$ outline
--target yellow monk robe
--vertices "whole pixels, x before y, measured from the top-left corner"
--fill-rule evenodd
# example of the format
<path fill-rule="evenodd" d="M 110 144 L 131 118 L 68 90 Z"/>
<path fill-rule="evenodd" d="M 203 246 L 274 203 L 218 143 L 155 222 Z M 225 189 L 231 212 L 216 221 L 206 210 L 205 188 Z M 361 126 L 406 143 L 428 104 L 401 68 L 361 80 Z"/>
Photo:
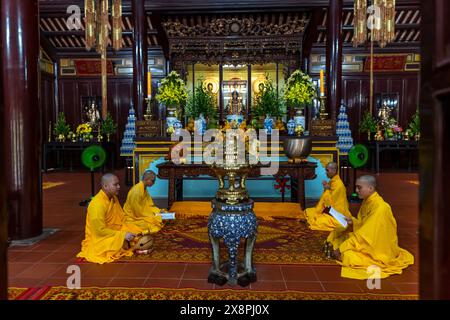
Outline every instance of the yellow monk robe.
<path fill-rule="evenodd" d="M 305 211 L 305 215 L 311 230 L 333 231 L 336 228 L 341 226 L 337 220 L 330 215 L 322 212 L 325 207 L 331 206 L 336 210 L 346 216 L 351 217 L 346 191 L 346 188 L 339 176 L 340 175 L 335 175 L 330 181 L 330 189 L 325 190 L 316 206 L 312 208 L 307 208 Z"/>
<path fill-rule="evenodd" d="M 403 269 L 414 263 L 414 259 L 413 255 L 398 246 L 397 229 L 397 225 L 390 206 L 377 192 L 376 192 L 364 200 L 358 214 L 358 218 L 352 218 L 353 222 L 353 232 L 344 232 L 338 229 L 329 235 L 328 240 L 333 246 L 333 250 L 340 249 L 342 262 L 338 263 L 342 265 L 341 277 L 359 279 L 368 279 L 369 275 L 366 269 L 370 266 L 375 265 L 380 268 L 379 278 L 385 278 L 393 274 L 401 274 Z"/>
<path fill-rule="evenodd" d="M 144 230 L 134 225 L 124 223 L 124 213 L 118 200 L 115 196 L 110 200 L 104 191 L 100 190 L 96 196 L 90 202 L 87 212 L 85 234 L 85 238 L 82 242 L 82 247 L 81 252 L 76 256 L 84 258 L 88 261 L 101 264 L 111 262 L 125 256 L 133 256 L 133 250 L 124 250 L 123 247 L 126 233 L 131 232 L 137 234 Z"/>
<path fill-rule="evenodd" d="M 155 215 L 161 211 L 154 203 L 152 199 L 146 190 L 142 181 L 141 181 L 130 189 L 129 194 L 128 192 L 126 203 L 124 204 L 125 222 L 134 224 L 145 230 L 149 230 L 150 233 L 154 233 L 159 231 L 163 225 L 161 216 Z"/>

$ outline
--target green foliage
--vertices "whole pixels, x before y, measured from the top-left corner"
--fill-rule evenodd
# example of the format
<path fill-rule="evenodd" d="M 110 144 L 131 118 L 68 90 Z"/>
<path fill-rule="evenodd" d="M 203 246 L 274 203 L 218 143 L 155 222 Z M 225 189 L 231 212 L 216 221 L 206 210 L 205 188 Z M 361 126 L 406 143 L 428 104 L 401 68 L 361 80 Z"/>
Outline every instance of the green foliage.
<path fill-rule="evenodd" d="M 311 78 L 300 70 L 297 70 L 291 74 L 287 81 L 285 89 L 284 96 L 287 104 L 292 107 L 302 109 L 312 102 L 313 99 L 317 97 L 317 92 L 313 82 Z"/>
<path fill-rule="evenodd" d="M 117 126 L 114 122 L 110 113 L 108 111 L 106 119 L 103 122 L 101 128 L 101 133 L 106 135 L 110 134 L 110 135 L 115 133 L 116 132 Z"/>
<path fill-rule="evenodd" d="M 263 87 L 259 93 L 256 97 L 256 101 L 253 107 L 253 116 L 257 118 L 258 117 L 263 117 L 267 116 L 276 117 L 281 117 L 285 115 L 286 111 L 286 107 L 283 100 L 277 96 L 277 93 L 272 83 L 266 74 L 266 78 L 263 83 Z"/>
<path fill-rule="evenodd" d="M 409 129 L 413 135 L 416 135 L 420 133 L 420 123 L 419 112 L 417 109 L 415 113 L 413 116 L 411 121 L 409 125 Z"/>
<path fill-rule="evenodd" d="M 56 122 L 54 130 L 54 134 L 58 137 L 58 136 L 62 135 L 65 137 L 69 134 L 70 130 L 70 126 L 66 123 L 65 114 L 62 112 L 60 112 L 58 116 L 57 122 Z"/>
<path fill-rule="evenodd" d="M 377 130 L 377 123 L 375 119 L 369 111 L 366 111 L 364 114 L 362 119 L 359 125 L 359 131 L 362 132 L 376 132 Z"/>
<path fill-rule="evenodd" d="M 172 71 L 162 80 L 156 96 L 157 101 L 164 103 L 168 106 L 173 106 L 177 108 L 177 112 L 180 113 L 180 107 L 186 103 L 188 97 L 187 92 L 184 81 L 183 81 L 178 73 L 174 71 Z"/>
<path fill-rule="evenodd" d="M 208 121 L 212 125 L 216 120 L 217 116 L 217 112 L 215 106 L 214 96 L 212 96 L 208 90 L 200 83 L 194 90 L 194 93 L 189 95 L 189 96 L 185 110 L 185 115 L 188 117 L 199 118 L 201 113 Z"/>

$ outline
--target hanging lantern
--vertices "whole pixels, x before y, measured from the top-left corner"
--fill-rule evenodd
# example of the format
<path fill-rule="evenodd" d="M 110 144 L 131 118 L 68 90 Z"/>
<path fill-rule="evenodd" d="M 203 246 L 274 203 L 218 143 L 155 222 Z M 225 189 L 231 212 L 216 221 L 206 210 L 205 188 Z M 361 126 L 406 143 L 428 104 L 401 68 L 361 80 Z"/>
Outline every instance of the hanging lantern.
<path fill-rule="evenodd" d="M 395 0 L 372 0 L 372 5 L 367 8 L 367 0 L 355 0 L 354 5 L 354 28 L 353 45 L 355 47 L 366 42 L 368 37 L 367 35 L 370 31 L 370 41 L 378 42 L 380 47 L 384 47 L 389 43 L 393 41 L 395 37 Z M 367 12 L 368 8 L 370 15 L 368 19 Z M 366 27 L 369 26 L 370 30 Z M 370 24 L 368 22 L 370 18 Z"/>

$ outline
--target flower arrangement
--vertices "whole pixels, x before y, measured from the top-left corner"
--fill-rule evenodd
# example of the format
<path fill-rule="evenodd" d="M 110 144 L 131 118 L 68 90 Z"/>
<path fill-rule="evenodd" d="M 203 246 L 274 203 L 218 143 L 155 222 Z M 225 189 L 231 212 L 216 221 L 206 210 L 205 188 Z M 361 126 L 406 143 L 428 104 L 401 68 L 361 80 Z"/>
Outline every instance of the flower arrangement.
<path fill-rule="evenodd" d="M 284 93 L 284 98 L 287 104 L 295 108 L 302 109 L 306 106 L 311 103 L 313 99 L 317 97 L 317 93 L 316 88 L 311 78 L 300 70 L 297 70 L 291 74 L 287 81 Z"/>
<path fill-rule="evenodd" d="M 62 112 L 60 112 L 58 116 L 58 118 L 55 125 L 54 132 L 55 135 L 59 141 L 64 141 L 67 135 L 69 134 L 70 130 L 70 126 L 66 123 L 65 114 Z"/>
<path fill-rule="evenodd" d="M 377 132 L 377 123 L 375 119 L 369 111 L 366 111 L 364 114 L 362 119 L 359 125 L 359 131 L 362 132 L 367 132 L 369 140 L 370 140 L 370 133 L 374 133 Z"/>
<path fill-rule="evenodd" d="M 109 141 L 109 137 L 116 132 L 117 126 L 114 122 L 110 113 L 108 112 L 106 117 L 102 124 L 101 129 L 101 133 L 107 136 L 107 140 Z"/>
<path fill-rule="evenodd" d="M 298 136 L 302 136 L 304 131 L 304 129 L 302 125 L 297 125 L 295 128 L 295 132 L 297 135 Z"/>
<path fill-rule="evenodd" d="M 283 100 L 277 96 L 277 93 L 272 82 L 266 74 L 265 80 L 262 84 L 262 88 L 258 95 L 256 96 L 255 103 L 253 107 L 253 115 L 255 118 L 268 116 L 271 117 L 281 117 L 286 114 L 286 110 L 285 105 Z"/>
<path fill-rule="evenodd" d="M 92 128 L 90 124 L 89 123 L 85 123 L 79 125 L 76 130 L 76 135 L 82 140 L 87 142 L 93 139 L 92 130 Z"/>
<path fill-rule="evenodd" d="M 67 137 L 67 138 L 73 142 L 76 142 L 76 138 L 77 138 L 76 134 L 72 131 L 70 131 Z"/>
<path fill-rule="evenodd" d="M 201 114 L 209 121 L 212 123 L 216 123 L 217 114 L 214 98 L 210 92 L 200 83 L 194 90 L 193 94 L 189 95 L 185 111 L 186 117 L 199 118 Z"/>
<path fill-rule="evenodd" d="M 180 107 L 186 103 L 188 96 L 184 81 L 183 81 L 178 73 L 174 71 L 172 71 L 162 80 L 156 96 L 157 101 L 161 103 L 165 103 L 167 107 L 175 107 L 178 116 L 182 112 Z"/>

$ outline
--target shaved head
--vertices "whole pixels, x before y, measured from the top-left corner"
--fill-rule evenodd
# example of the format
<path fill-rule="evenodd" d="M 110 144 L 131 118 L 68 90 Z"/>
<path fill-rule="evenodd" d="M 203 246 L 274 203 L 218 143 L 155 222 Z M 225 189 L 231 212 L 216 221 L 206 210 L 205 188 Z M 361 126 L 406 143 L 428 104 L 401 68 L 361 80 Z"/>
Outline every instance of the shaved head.
<path fill-rule="evenodd" d="M 326 165 L 326 169 L 325 167 L 327 177 L 330 178 L 334 177 L 337 173 L 338 167 L 336 163 L 334 162 L 330 162 Z"/>
<path fill-rule="evenodd" d="M 143 173 L 142 180 L 146 180 L 151 178 L 152 179 L 156 179 L 156 173 L 154 171 L 150 170 L 147 170 Z"/>
<path fill-rule="evenodd" d="M 360 199 L 366 199 L 376 192 L 376 180 L 374 176 L 368 175 L 363 175 L 357 179 L 355 186 L 356 187 L 356 191 Z"/>
<path fill-rule="evenodd" d="M 374 176 L 368 175 L 364 175 L 358 178 L 358 180 L 359 180 L 364 183 L 365 183 L 370 186 L 372 186 L 375 190 L 377 186 L 376 182 L 376 178 Z"/>
<path fill-rule="evenodd" d="M 103 186 L 107 184 L 108 184 L 113 181 L 114 178 L 117 178 L 117 176 L 111 173 L 106 173 L 108 174 L 104 174 L 101 178 L 101 185 Z"/>
<path fill-rule="evenodd" d="M 116 175 L 110 173 L 104 174 L 101 179 L 101 185 L 102 189 L 109 198 L 111 198 L 114 196 L 118 196 L 120 190 L 120 186 L 119 179 Z"/>
<path fill-rule="evenodd" d="M 156 178 L 156 174 L 154 171 L 150 170 L 146 170 L 143 175 L 142 177 L 142 181 L 146 187 L 151 187 L 155 182 Z"/>

